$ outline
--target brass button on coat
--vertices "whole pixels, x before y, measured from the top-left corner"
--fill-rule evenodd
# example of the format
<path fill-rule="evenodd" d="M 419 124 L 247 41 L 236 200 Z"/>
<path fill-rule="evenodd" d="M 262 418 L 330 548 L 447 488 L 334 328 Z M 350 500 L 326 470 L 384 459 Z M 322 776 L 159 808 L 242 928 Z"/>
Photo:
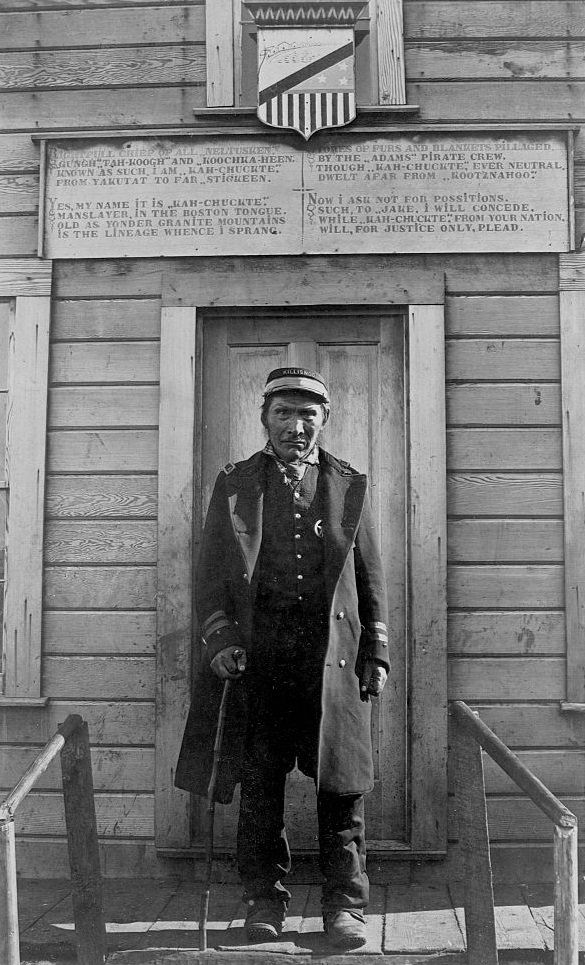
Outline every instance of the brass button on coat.
<path fill-rule="evenodd" d="M 346 663 L 345 659 L 341 659 L 339 662 L 339 667 L 343 669 L 345 667 Z"/>
<path fill-rule="evenodd" d="M 339 611 L 336 616 L 337 621 L 338 620 L 342 620 L 345 618 L 345 614 L 344 611 Z"/>

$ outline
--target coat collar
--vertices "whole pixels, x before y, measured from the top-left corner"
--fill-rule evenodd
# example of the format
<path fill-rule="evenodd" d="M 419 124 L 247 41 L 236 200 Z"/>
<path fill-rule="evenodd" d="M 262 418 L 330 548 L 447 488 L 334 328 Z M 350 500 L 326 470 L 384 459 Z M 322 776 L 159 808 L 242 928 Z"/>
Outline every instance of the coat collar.
<path fill-rule="evenodd" d="M 325 576 L 328 599 L 332 600 L 334 591 L 348 554 L 354 542 L 356 533 L 361 517 L 367 485 L 367 476 L 354 472 L 346 463 L 341 463 L 327 452 L 323 452 L 321 463 L 323 478 L 323 491 Z"/>
<path fill-rule="evenodd" d="M 323 496 L 325 569 L 328 592 L 332 595 L 346 558 L 354 540 L 361 516 L 367 485 L 366 476 L 358 473 L 323 449 L 320 449 L 320 470 L 322 474 Z M 269 457 L 263 452 L 258 452 L 246 460 L 237 464 L 227 477 L 226 486 L 234 531 L 245 561 L 247 574 L 251 581 L 257 563 L 262 537 L 262 515 L 267 466 Z"/>

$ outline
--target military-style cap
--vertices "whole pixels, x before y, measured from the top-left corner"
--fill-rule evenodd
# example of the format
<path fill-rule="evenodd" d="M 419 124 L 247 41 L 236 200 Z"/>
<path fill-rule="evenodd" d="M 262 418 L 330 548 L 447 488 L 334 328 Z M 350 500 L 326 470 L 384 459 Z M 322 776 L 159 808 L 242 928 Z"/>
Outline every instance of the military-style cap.
<path fill-rule="evenodd" d="M 326 403 L 330 402 L 328 390 L 323 377 L 317 372 L 301 367 L 283 367 L 272 370 L 267 377 L 264 393 L 264 399 L 277 392 L 286 391 L 300 391 L 309 393 L 316 396 Z"/>

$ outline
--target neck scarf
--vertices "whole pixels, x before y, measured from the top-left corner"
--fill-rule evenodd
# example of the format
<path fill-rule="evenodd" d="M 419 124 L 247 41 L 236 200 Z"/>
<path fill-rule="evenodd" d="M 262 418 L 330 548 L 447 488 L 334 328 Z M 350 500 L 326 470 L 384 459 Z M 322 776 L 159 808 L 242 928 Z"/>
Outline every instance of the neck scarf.
<path fill-rule="evenodd" d="M 299 462 L 294 464 L 288 463 L 281 459 L 277 454 L 271 442 L 269 440 L 262 451 L 271 457 L 287 482 L 298 483 L 303 477 L 308 466 L 318 464 L 319 460 L 319 450 L 317 445 Z"/>

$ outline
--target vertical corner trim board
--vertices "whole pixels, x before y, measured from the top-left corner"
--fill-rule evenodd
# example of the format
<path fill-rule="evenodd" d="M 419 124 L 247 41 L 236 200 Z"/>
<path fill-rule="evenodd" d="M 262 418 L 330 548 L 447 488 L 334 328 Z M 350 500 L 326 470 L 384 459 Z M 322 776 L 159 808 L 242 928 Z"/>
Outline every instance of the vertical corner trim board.
<path fill-rule="evenodd" d="M 585 499 L 585 447 L 583 437 L 585 422 L 585 396 L 583 392 L 583 373 L 585 369 L 585 252 L 560 256 L 560 302 L 563 450 L 565 569 L 565 592 L 567 648 L 567 700 L 572 703 L 585 704 L 585 552 L 585 520 L 583 514 L 583 503 Z"/>
<path fill-rule="evenodd" d="M 206 0 L 206 48 L 207 82 L 207 107 L 234 107 L 234 18 L 232 10 L 232 0 Z"/>
<path fill-rule="evenodd" d="M 409 418 L 410 482 L 409 505 L 410 577 L 409 595 L 412 601 L 410 621 L 412 692 L 412 725 L 411 766 L 412 800 L 421 802 L 412 816 L 412 849 L 444 851 L 446 847 L 447 759 L 446 602 L 446 474 L 444 305 L 412 305 L 409 312 Z"/>
<path fill-rule="evenodd" d="M 406 91 L 403 36 L 403 19 L 402 0 L 377 0 L 377 47 L 378 69 L 378 100 L 381 105 L 406 105 Z"/>
<path fill-rule="evenodd" d="M 41 679 L 41 641 L 43 529 L 50 308 L 50 298 L 19 295 L 11 319 L 9 338 L 6 458 L 6 478 L 9 494 L 6 539 L 6 577 L 4 609 L 5 697 L 30 698 L 40 697 Z"/>
<path fill-rule="evenodd" d="M 192 621 L 192 595 L 194 436 L 196 397 L 196 308 L 162 308 L 161 319 L 160 403 L 159 439 L 158 556 L 156 709 L 155 742 L 156 747 L 155 834 L 157 848 L 185 848 L 190 842 L 190 802 L 188 793 L 174 788 L 174 774 L 182 730 L 189 706 Z"/>

